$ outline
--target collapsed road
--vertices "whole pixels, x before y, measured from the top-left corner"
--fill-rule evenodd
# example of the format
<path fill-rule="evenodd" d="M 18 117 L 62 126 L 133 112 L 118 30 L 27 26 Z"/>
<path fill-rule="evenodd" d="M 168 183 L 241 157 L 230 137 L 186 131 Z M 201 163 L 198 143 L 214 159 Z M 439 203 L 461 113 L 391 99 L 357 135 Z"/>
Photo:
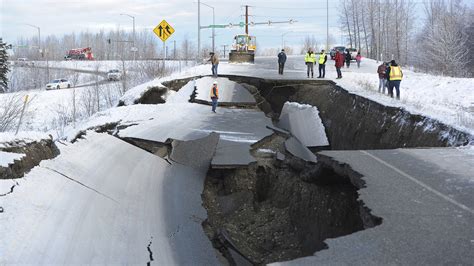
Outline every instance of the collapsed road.
<path fill-rule="evenodd" d="M 185 84 L 163 104 L 149 106 L 155 114 L 148 119 L 120 129 L 118 125 L 110 131 L 114 136 L 89 131 L 75 143 L 62 149 L 58 157 L 41 163 L 23 178 L 18 179 L 14 192 L 0 198 L 0 205 L 5 210 L 0 215 L 0 264 L 15 263 L 51 264 L 56 263 L 113 263 L 170 265 L 265 264 L 389 264 L 468 264 L 473 260 L 473 208 L 472 163 L 474 155 L 465 150 L 449 148 L 425 149 L 395 149 L 416 146 L 410 139 L 413 135 L 403 135 L 397 145 L 386 147 L 361 133 L 351 132 L 353 125 L 342 121 L 343 115 L 330 116 L 328 107 L 318 103 L 317 99 L 336 92 L 340 94 L 340 101 L 355 102 L 347 112 L 355 115 L 364 106 L 376 104 L 359 99 L 351 101 L 332 83 L 290 81 L 269 87 L 264 84 L 277 83 L 241 77 L 218 78 L 219 84 L 225 84 L 217 114 L 211 114 L 208 90 L 214 79 L 205 77 L 194 81 L 190 79 L 176 84 Z M 462 144 L 471 137 L 440 124 L 423 146 L 444 147 Z M 387 128 L 397 128 L 397 120 L 386 124 Z M 382 131 L 375 134 L 390 134 L 391 130 Z M 122 106 L 132 112 L 135 106 Z M 314 117 L 305 123 L 301 117 Z M 319 93 L 318 97 L 308 97 L 312 93 Z M 378 151 L 367 150 L 377 146 Z"/>

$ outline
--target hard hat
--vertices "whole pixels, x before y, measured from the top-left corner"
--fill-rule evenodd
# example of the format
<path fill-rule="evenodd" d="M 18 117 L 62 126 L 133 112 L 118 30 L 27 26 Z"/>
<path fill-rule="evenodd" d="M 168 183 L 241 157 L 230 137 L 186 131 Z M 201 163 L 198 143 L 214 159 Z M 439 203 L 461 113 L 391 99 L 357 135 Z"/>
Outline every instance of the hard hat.
<path fill-rule="evenodd" d="M 216 85 L 219 83 L 216 81 L 214 81 L 213 84 Z"/>

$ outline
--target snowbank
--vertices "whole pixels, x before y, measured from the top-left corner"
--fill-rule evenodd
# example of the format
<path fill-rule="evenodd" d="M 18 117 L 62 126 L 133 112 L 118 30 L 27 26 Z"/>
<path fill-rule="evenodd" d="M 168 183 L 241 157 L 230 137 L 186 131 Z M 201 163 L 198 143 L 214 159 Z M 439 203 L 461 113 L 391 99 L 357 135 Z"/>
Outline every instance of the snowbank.
<path fill-rule="evenodd" d="M 48 139 L 51 137 L 46 133 L 42 132 L 28 131 L 22 131 L 15 135 L 14 133 L 4 132 L 0 132 L 0 148 L 5 147 L 5 143 L 9 142 L 22 141 L 28 143 L 39 141 L 43 139 Z"/>
<path fill-rule="evenodd" d="M 25 156 L 26 156 L 25 154 L 13 153 L 8 152 L 0 151 L 0 167 L 7 167 L 11 164 L 13 164 L 15 160 L 19 160 Z"/>

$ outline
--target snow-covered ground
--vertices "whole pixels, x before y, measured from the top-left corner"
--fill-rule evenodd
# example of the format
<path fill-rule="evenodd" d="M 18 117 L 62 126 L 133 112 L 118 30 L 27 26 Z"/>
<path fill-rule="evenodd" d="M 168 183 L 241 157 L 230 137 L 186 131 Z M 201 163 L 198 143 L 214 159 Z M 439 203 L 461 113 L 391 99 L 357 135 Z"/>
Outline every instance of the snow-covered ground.
<path fill-rule="evenodd" d="M 8 167 L 9 164 L 13 164 L 14 162 L 14 160 L 19 160 L 25 156 L 25 154 L 23 154 L 13 153 L 0 151 L 0 167 Z"/>

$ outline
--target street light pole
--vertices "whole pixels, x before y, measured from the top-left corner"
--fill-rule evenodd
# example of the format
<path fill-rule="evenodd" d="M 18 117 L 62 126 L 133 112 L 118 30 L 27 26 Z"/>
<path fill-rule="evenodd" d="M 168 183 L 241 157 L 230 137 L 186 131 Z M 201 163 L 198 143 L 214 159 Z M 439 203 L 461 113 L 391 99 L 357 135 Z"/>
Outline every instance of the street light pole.
<path fill-rule="evenodd" d="M 212 50 L 215 54 L 215 29 L 213 26 L 212 31 Z M 210 8 L 212 8 L 213 16 L 213 25 L 215 25 L 215 8 L 205 3 L 199 1 L 200 3 L 201 4 L 206 6 Z"/>
<path fill-rule="evenodd" d="M 135 17 L 128 14 L 123 14 L 123 13 L 119 15 L 127 16 L 131 18 L 132 18 L 133 24 L 133 42 L 132 40 L 133 46 L 133 59 L 135 62 L 136 56 L 136 49 L 137 49 L 135 45 L 136 45 L 135 27 Z"/>
<path fill-rule="evenodd" d="M 38 50 L 41 54 L 43 58 L 44 56 L 44 54 L 42 50 L 41 49 L 41 34 L 40 27 L 30 24 L 24 24 L 29 26 L 35 28 L 38 30 Z"/>
<path fill-rule="evenodd" d="M 284 36 L 288 34 L 293 32 L 294 31 L 290 31 L 283 33 L 281 36 L 281 49 L 284 49 Z"/>
<path fill-rule="evenodd" d="M 326 5 L 327 3 L 327 31 L 326 46 L 326 51 L 330 50 L 329 49 L 329 13 L 328 0 L 327 1 Z"/>
<path fill-rule="evenodd" d="M 201 29 L 200 18 L 200 0 L 198 0 L 198 42 L 197 59 L 198 63 L 200 58 L 201 42 L 201 38 L 200 33 Z"/>

